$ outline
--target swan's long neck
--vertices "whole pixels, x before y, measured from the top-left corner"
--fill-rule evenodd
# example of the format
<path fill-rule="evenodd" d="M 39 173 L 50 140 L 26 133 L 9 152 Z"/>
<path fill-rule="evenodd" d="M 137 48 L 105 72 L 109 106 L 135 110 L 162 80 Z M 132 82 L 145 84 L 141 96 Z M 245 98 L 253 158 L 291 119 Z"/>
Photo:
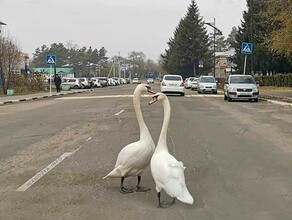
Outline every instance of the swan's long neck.
<path fill-rule="evenodd" d="M 134 93 L 133 100 L 134 107 L 137 119 L 139 125 L 140 133 L 140 140 L 148 138 L 150 133 L 145 123 L 142 113 L 140 104 L 140 100 L 142 93 L 139 89 L 136 89 Z"/>
<path fill-rule="evenodd" d="M 164 115 L 163 123 L 162 127 L 158 142 L 156 151 L 157 150 L 161 150 L 168 151 L 167 144 L 167 132 L 169 124 L 170 117 L 171 113 L 171 109 L 170 104 L 168 99 L 166 99 L 163 101 Z"/>

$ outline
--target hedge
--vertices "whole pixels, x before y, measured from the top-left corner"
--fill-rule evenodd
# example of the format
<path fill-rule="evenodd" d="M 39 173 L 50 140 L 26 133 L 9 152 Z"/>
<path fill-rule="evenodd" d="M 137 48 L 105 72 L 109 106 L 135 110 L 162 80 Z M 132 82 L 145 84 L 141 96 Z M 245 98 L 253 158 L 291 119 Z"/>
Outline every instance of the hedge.
<path fill-rule="evenodd" d="M 288 73 L 290 74 L 278 74 L 270 76 L 259 76 L 255 77 L 256 81 L 259 81 L 261 87 L 262 86 L 267 86 L 284 87 L 292 87 L 292 73 Z"/>

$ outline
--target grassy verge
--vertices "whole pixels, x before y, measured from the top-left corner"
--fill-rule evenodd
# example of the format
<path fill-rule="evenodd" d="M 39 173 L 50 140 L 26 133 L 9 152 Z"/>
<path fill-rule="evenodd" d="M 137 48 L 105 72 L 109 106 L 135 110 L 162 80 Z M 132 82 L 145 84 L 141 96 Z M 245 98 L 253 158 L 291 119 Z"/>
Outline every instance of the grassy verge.
<path fill-rule="evenodd" d="M 277 92 L 281 93 L 281 92 L 285 93 L 288 92 L 292 92 L 292 87 L 282 87 L 266 86 L 262 86 L 264 87 L 260 87 L 260 91 L 263 92 Z"/>

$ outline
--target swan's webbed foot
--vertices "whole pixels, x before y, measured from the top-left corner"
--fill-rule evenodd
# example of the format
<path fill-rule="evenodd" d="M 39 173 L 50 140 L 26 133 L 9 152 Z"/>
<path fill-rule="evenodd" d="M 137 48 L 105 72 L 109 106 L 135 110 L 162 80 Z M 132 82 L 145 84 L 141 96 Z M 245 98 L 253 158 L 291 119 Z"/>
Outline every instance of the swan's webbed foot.
<path fill-rule="evenodd" d="M 125 188 L 123 185 L 124 179 L 126 178 L 122 177 L 121 179 L 120 192 L 124 194 L 133 193 L 134 191 L 135 190 Z"/>
<path fill-rule="evenodd" d="M 169 208 L 170 207 L 170 203 L 164 202 L 159 202 L 158 206 L 156 207 L 159 208 Z"/>
<path fill-rule="evenodd" d="M 139 186 L 136 187 L 136 192 L 146 192 L 151 190 L 151 188 L 146 188 Z"/>
<path fill-rule="evenodd" d="M 145 188 L 140 186 L 141 177 L 142 176 L 138 175 L 138 183 L 136 187 L 136 192 L 146 192 L 152 189 L 149 188 Z"/>
<path fill-rule="evenodd" d="M 133 193 L 134 191 L 135 190 L 124 188 L 126 187 L 121 187 L 120 190 L 121 193 L 126 194 Z"/>

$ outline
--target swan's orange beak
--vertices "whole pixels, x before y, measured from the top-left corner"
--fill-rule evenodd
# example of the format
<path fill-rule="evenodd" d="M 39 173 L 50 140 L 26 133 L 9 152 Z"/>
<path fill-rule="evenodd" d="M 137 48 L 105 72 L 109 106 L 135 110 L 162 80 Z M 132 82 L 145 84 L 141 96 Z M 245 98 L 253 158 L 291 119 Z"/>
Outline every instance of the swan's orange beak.
<path fill-rule="evenodd" d="M 153 96 L 150 101 L 149 104 L 150 105 L 158 101 L 158 96 Z"/>

